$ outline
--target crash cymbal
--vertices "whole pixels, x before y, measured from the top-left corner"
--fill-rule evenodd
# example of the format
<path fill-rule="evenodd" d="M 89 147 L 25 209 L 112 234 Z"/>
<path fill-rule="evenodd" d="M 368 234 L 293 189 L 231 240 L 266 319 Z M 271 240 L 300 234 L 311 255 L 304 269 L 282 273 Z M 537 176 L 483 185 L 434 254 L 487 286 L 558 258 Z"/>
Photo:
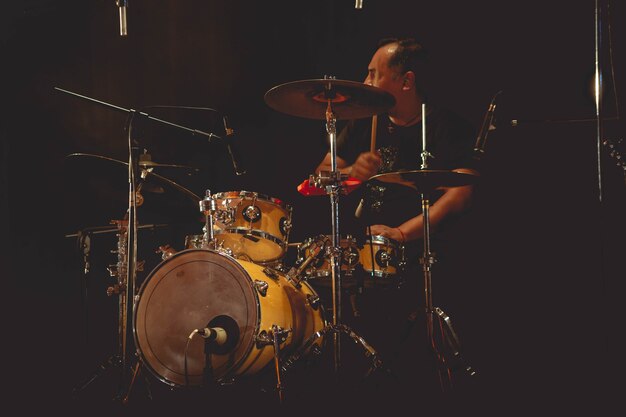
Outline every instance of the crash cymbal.
<path fill-rule="evenodd" d="M 76 171 L 85 183 L 81 186 L 92 188 L 95 193 L 105 199 L 118 202 L 127 201 L 128 189 L 128 163 L 100 155 L 81 153 L 74 153 L 66 156 L 66 163 L 75 175 Z M 148 169 L 162 164 L 145 164 L 146 168 L 142 168 L 141 176 L 136 183 L 139 192 L 151 206 L 158 205 L 163 206 L 164 211 L 179 208 L 198 210 L 198 203 L 201 198 L 188 189 L 173 181 Z"/>
<path fill-rule="evenodd" d="M 276 86 L 266 92 L 265 101 L 270 107 L 280 112 L 294 116 L 312 119 L 325 120 L 327 107 L 330 100 L 333 111 L 337 120 L 355 119 L 368 117 L 385 112 L 395 104 L 395 99 L 391 94 L 381 89 L 358 82 L 332 79 L 313 79 L 290 82 Z"/>
<path fill-rule="evenodd" d="M 425 192 L 433 190 L 440 187 L 454 187 L 475 184 L 480 176 L 471 174 L 444 170 L 400 170 L 397 171 L 379 174 L 373 176 L 367 181 L 378 180 L 384 182 L 403 184 L 411 187 L 421 192 Z"/>

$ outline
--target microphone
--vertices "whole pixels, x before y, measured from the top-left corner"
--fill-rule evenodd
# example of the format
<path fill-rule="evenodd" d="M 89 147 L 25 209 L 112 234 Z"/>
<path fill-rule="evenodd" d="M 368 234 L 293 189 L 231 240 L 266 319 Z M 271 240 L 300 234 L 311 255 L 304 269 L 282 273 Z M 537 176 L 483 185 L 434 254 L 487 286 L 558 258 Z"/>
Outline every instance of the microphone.
<path fill-rule="evenodd" d="M 355 0 L 355 9 L 362 9 L 363 5 L 363 0 Z"/>
<path fill-rule="evenodd" d="M 503 92 L 500 89 L 494 96 L 491 101 L 486 113 L 474 147 L 474 158 L 480 160 L 483 156 L 487 138 L 488 134 L 490 130 L 495 130 L 494 119 L 496 104 L 497 96 Z"/>
<path fill-rule="evenodd" d="M 220 327 L 216 327 L 210 328 L 207 328 L 200 329 L 196 329 L 198 334 L 208 341 L 217 345 L 217 346 L 221 346 L 225 344 L 228 339 L 227 335 L 226 330 Z"/>
<path fill-rule="evenodd" d="M 120 36 L 125 37 L 127 36 L 127 23 L 126 12 L 128 4 L 128 0 L 116 0 L 116 5 L 118 6 L 119 10 L 120 33 Z"/>
<path fill-rule="evenodd" d="M 234 130 L 228 126 L 227 116 L 223 116 L 223 122 L 225 130 L 227 137 L 226 142 L 226 146 L 232 162 L 236 175 L 240 176 L 246 173 L 246 170 L 242 168 L 242 166 L 237 162 L 241 160 L 237 151 L 236 152 L 236 147 L 231 147 L 232 138 L 234 135 Z"/>

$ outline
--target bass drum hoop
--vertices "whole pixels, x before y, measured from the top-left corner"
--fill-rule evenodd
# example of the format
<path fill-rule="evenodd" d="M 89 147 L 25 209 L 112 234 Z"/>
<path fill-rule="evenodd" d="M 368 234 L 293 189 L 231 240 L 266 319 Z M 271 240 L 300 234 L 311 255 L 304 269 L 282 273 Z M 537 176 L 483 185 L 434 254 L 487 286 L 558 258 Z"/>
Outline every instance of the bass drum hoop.
<path fill-rule="evenodd" d="M 203 261 L 209 252 L 216 259 L 226 259 L 228 264 L 233 267 L 235 271 L 241 273 L 251 284 L 247 287 L 241 286 L 242 292 L 247 293 L 247 304 L 255 304 L 250 310 L 250 317 L 243 323 L 238 323 L 240 327 L 249 327 L 250 322 L 254 323 L 253 331 L 246 331 L 247 335 L 240 333 L 241 338 L 233 350 L 242 350 L 238 358 L 223 371 L 221 376 L 216 376 L 217 383 L 231 380 L 237 375 L 240 368 L 250 357 L 254 348 L 255 338 L 260 331 L 261 315 L 261 307 L 257 292 L 253 289 L 252 278 L 238 260 L 226 254 L 207 249 L 189 249 L 177 253 L 160 263 L 144 280 L 136 297 L 133 308 L 133 333 L 137 352 L 143 363 L 158 380 L 172 387 L 186 387 L 185 381 L 178 381 L 174 378 L 166 376 L 163 368 L 168 368 L 168 364 L 164 363 L 155 353 L 147 339 L 148 336 L 139 329 L 147 315 L 142 307 L 142 302 L 147 294 L 143 294 L 153 283 L 154 277 L 163 271 L 163 275 L 155 285 L 160 285 L 167 275 L 180 266 L 197 261 Z M 197 328 L 203 328 L 208 324 L 205 322 L 199 322 L 189 327 L 189 331 L 183 343 L 180 356 L 182 364 L 184 353 L 184 345 L 190 333 Z M 179 265 L 177 261 L 188 256 L 193 257 L 189 261 Z M 153 362 L 163 365 L 160 373 Z M 197 375 L 188 375 L 189 380 L 198 379 Z M 153 297 L 155 292 L 151 292 L 148 297 Z M 219 266 L 224 266 L 219 263 L 214 263 Z M 190 354 L 187 359 L 192 359 Z M 172 369 L 172 374 L 177 374 Z M 191 383 L 188 385 L 200 385 Z"/>

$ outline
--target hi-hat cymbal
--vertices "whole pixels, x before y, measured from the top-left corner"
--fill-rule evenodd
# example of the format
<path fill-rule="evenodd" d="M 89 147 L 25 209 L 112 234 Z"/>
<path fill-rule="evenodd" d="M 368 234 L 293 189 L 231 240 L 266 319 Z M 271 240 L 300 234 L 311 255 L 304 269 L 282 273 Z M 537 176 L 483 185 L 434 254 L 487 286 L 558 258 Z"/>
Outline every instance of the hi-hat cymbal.
<path fill-rule="evenodd" d="M 336 119 L 340 120 L 364 118 L 388 111 L 395 103 L 395 98 L 389 93 L 381 89 L 358 82 L 332 79 L 313 79 L 290 82 L 276 86 L 266 92 L 265 101 L 270 107 L 280 112 L 294 116 L 312 119 L 325 120 L 329 100 Z"/>
<path fill-rule="evenodd" d="M 86 180 L 86 186 L 92 188 L 106 200 L 122 202 L 128 200 L 128 163 L 100 155 L 81 153 L 74 153 L 66 156 L 66 160 L 74 171 L 80 171 L 80 176 Z M 161 164 L 152 163 L 143 167 L 141 177 L 137 179 L 138 190 L 150 206 L 160 205 L 164 211 L 181 209 L 185 210 L 189 209 L 198 210 L 198 203 L 201 198 L 191 191 L 177 183 L 165 177 L 154 172 L 150 168 L 158 168 Z"/>
<path fill-rule="evenodd" d="M 474 184 L 478 181 L 479 177 L 478 175 L 453 171 L 441 170 L 401 170 L 397 171 L 379 174 L 373 176 L 367 181 L 378 180 L 384 182 L 396 183 L 409 186 L 421 192 L 431 191 L 440 187 L 454 187 Z"/>

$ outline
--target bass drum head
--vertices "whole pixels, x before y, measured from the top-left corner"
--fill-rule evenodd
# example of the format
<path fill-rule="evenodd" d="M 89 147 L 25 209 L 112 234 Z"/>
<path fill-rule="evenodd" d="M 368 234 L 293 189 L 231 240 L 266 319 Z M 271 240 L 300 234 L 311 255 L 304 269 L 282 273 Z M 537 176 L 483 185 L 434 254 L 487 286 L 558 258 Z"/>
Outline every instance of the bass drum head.
<path fill-rule="evenodd" d="M 156 267 L 141 286 L 135 306 L 134 330 L 137 349 L 146 365 L 157 378 L 168 384 L 176 386 L 202 385 L 208 372 L 212 374 L 211 378 L 221 380 L 235 374 L 252 349 L 260 314 L 258 299 L 248 274 L 237 261 L 230 257 L 210 250 L 192 249 L 179 252 Z M 187 346 L 190 334 L 196 329 L 208 327 L 210 322 L 220 315 L 232 318 L 239 328 L 238 340 L 228 353 L 212 354 L 212 369 L 206 369 L 205 339 L 196 334 Z M 187 364 L 185 373 L 185 355 Z"/>

